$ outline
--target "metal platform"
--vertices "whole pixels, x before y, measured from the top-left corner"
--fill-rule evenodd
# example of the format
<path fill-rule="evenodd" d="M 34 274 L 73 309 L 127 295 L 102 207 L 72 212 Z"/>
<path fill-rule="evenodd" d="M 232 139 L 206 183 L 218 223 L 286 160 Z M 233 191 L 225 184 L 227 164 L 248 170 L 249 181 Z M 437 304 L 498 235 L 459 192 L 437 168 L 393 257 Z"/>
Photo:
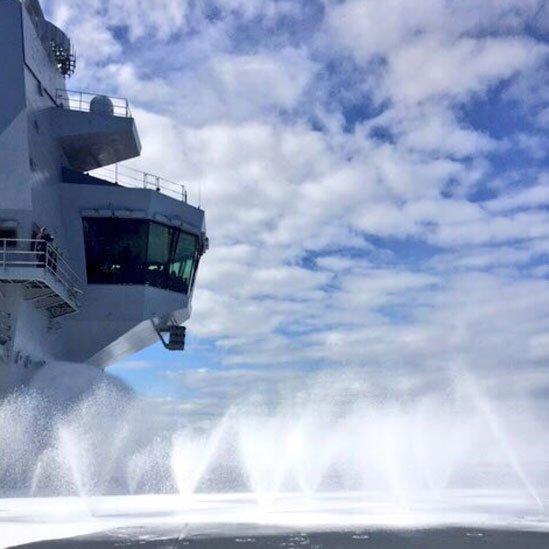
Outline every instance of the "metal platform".
<path fill-rule="evenodd" d="M 45 310 L 51 318 L 58 318 L 78 311 L 78 297 L 82 292 L 80 288 L 81 284 L 79 278 L 74 272 L 60 250 L 42 240 L 30 239 L 0 239 L 0 284 L 16 284 L 24 286 L 24 298 L 32 302 L 37 309 Z M 2 323 L 0 323 L 0 333 L 2 329 Z"/>

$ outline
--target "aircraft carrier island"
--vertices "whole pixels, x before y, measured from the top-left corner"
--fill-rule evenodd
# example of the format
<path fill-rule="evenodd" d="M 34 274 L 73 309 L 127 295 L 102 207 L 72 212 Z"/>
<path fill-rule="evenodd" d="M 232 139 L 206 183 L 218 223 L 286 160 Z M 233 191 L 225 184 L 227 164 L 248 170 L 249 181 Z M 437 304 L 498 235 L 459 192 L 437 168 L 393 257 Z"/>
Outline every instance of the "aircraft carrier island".
<path fill-rule="evenodd" d="M 28 383 L 37 370 L 50 361 L 85 363 L 102 368 L 159 340 L 170 350 L 183 350 L 185 339 L 184 322 L 190 317 L 193 288 L 200 258 L 207 248 L 204 210 L 188 204 L 184 185 L 118 164 L 140 155 L 141 143 L 128 101 L 94 93 L 68 91 L 66 83 L 77 65 L 69 37 L 45 18 L 37 0 L 1 0 L 0 5 L 0 47 L 2 51 L 0 122 L 0 393 Z"/>

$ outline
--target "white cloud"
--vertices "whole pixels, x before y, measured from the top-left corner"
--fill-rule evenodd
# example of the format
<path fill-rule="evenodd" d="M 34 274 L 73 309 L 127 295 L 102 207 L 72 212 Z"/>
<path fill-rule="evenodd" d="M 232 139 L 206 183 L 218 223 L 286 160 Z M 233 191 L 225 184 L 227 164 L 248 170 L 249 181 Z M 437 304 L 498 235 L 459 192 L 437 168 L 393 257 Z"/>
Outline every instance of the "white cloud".
<path fill-rule="evenodd" d="M 389 63 L 386 93 L 398 101 L 405 103 L 415 103 L 443 96 L 463 100 L 473 93 L 480 93 L 501 80 L 512 76 L 517 72 L 538 64 L 547 52 L 546 48 L 530 40 L 514 38 L 461 38 L 450 44 L 434 38 L 425 38 L 399 50 L 389 58 Z"/>
<path fill-rule="evenodd" d="M 334 2 L 327 14 L 327 25 L 331 38 L 348 48 L 361 59 L 381 54 L 385 55 L 416 40 L 422 36 L 442 37 L 452 41 L 464 34 L 510 33 L 515 34 L 523 30 L 526 25 L 536 23 L 544 9 L 543 0 L 501 0 L 479 3 L 474 0 L 449 3 L 444 0 L 427 0 L 414 4 L 400 0 L 386 0 L 382 2 L 366 2 L 362 0 L 348 0 L 344 2 Z"/>
<path fill-rule="evenodd" d="M 102 7 L 107 7 L 106 20 L 112 25 L 119 25 L 128 27 L 130 40 L 135 40 L 150 34 L 159 39 L 166 39 L 179 30 L 184 26 L 188 5 L 188 0 L 133 0 L 131 5 L 125 0 L 111 0 L 104 2 Z"/>
<path fill-rule="evenodd" d="M 438 255 L 433 259 L 432 263 L 435 267 L 450 271 L 474 269 L 492 269 L 504 267 L 521 267 L 533 261 L 549 256 L 549 241 L 545 239 L 536 239 L 511 246 L 480 246 Z"/>
<path fill-rule="evenodd" d="M 403 43 L 413 39 L 415 35 L 426 27 L 435 28 L 444 18 L 443 2 L 429 0 L 414 4 L 392 0 L 377 3 L 358 0 L 352 0 L 335 6 L 329 13 L 327 20 L 331 37 L 353 51 L 359 58 L 364 59 L 377 55 L 386 55 Z"/>
<path fill-rule="evenodd" d="M 166 39 L 184 26 L 187 9 L 187 0 L 133 0 L 131 4 L 123 0 L 73 0 L 69 3 L 62 0 L 43 0 L 43 6 L 46 14 L 50 15 L 55 23 L 63 27 L 73 26 L 78 30 L 81 24 L 88 24 L 93 21 L 95 32 L 84 36 L 78 32 L 72 34 L 74 40 L 79 43 L 92 45 L 94 39 L 103 34 L 108 33 L 110 28 L 119 27 L 126 29 L 130 40 L 134 41 L 147 35 L 156 39 Z M 87 56 L 94 55 L 92 48 L 83 52 Z M 88 39 L 90 42 L 81 42 Z"/>
<path fill-rule="evenodd" d="M 539 111 L 537 116 L 537 120 L 539 124 L 542 128 L 548 128 L 549 126 L 549 107 L 547 107 Z"/>
<path fill-rule="evenodd" d="M 269 55 L 262 53 L 253 55 L 221 56 L 214 60 L 213 65 L 214 74 L 218 78 L 227 102 L 233 108 L 242 109 L 246 104 L 248 109 L 259 101 L 263 105 L 289 109 L 293 108 L 311 78 L 314 65 L 307 57 L 305 52 L 287 49 Z"/>
<path fill-rule="evenodd" d="M 548 56 L 547 47 L 528 32 L 542 3 L 532 0 L 496 0 L 492 2 L 429 0 L 420 2 L 350 0 L 346 2 L 324 1 L 318 24 L 304 30 L 305 3 L 239 0 L 220 1 L 213 17 L 200 3 L 166 0 L 145 3 L 51 0 L 45 5 L 80 45 L 81 73 L 75 82 L 130 96 L 143 143 L 143 156 L 132 164 L 186 183 L 195 204 L 202 194 L 212 246 L 201 265 L 190 329 L 217 347 L 225 363 L 255 365 L 305 362 L 429 366 L 462 357 L 479 368 L 545 361 L 549 290 L 544 269 L 548 242 L 547 178 L 541 174 L 545 140 L 541 133 L 545 119 L 542 67 Z M 522 128 L 500 135 L 505 113 L 521 119 Z M 237 383 L 237 369 L 220 382 Z"/>
<path fill-rule="evenodd" d="M 485 133 L 478 131 L 456 120 L 455 115 L 448 109 L 441 105 L 423 105 L 414 112 L 405 114 L 401 109 L 395 109 L 374 120 L 370 125 L 374 126 L 380 124 L 386 125 L 398 135 L 401 145 L 413 151 L 418 151 L 426 153 L 446 155 L 456 158 L 476 157 L 498 148 L 498 142 Z"/>
<path fill-rule="evenodd" d="M 542 208 L 549 205 L 549 174 L 542 174 L 539 179 L 539 182 L 533 186 L 506 194 L 498 198 L 489 201 L 485 203 L 485 207 L 492 212 L 502 212 L 509 211 L 532 208 Z"/>

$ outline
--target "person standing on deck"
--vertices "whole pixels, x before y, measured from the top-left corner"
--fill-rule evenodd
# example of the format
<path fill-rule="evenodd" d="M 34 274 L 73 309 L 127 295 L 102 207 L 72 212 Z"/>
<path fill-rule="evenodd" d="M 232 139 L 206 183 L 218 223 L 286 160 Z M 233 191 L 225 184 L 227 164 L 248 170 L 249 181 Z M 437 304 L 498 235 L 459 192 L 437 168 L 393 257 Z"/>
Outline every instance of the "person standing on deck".
<path fill-rule="evenodd" d="M 34 250 L 36 253 L 36 262 L 38 266 L 46 265 L 46 258 L 47 242 L 48 244 L 47 237 L 48 233 L 45 227 L 42 227 L 36 236 L 34 243 Z"/>

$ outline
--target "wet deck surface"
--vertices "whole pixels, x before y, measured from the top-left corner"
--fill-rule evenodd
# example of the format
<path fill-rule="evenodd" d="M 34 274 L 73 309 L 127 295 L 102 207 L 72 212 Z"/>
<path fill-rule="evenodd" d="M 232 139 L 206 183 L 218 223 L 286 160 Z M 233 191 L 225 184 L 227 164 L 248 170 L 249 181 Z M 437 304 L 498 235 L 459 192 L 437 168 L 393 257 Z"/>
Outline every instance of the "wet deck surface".
<path fill-rule="evenodd" d="M 326 532 L 284 531 L 271 528 L 266 530 L 256 526 L 251 527 L 216 525 L 209 525 L 205 531 L 188 528 L 181 531 L 171 531 L 139 528 L 114 530 L 91 535 L 59 540 L 20 545 L 17 548 L 86 548 L 90 549 L 109 548 L 155 547 L 176 549 L 185 548 L 218 549 L 243 548 L 287 548 L 342 549 L 364 547 L 370 549 L 448 549 L 477 548 L 510 549 L 549 549 L 549 533 L 539 532 L 457 528 L 414 530 L 358 530 L 342 532 Z"/>

